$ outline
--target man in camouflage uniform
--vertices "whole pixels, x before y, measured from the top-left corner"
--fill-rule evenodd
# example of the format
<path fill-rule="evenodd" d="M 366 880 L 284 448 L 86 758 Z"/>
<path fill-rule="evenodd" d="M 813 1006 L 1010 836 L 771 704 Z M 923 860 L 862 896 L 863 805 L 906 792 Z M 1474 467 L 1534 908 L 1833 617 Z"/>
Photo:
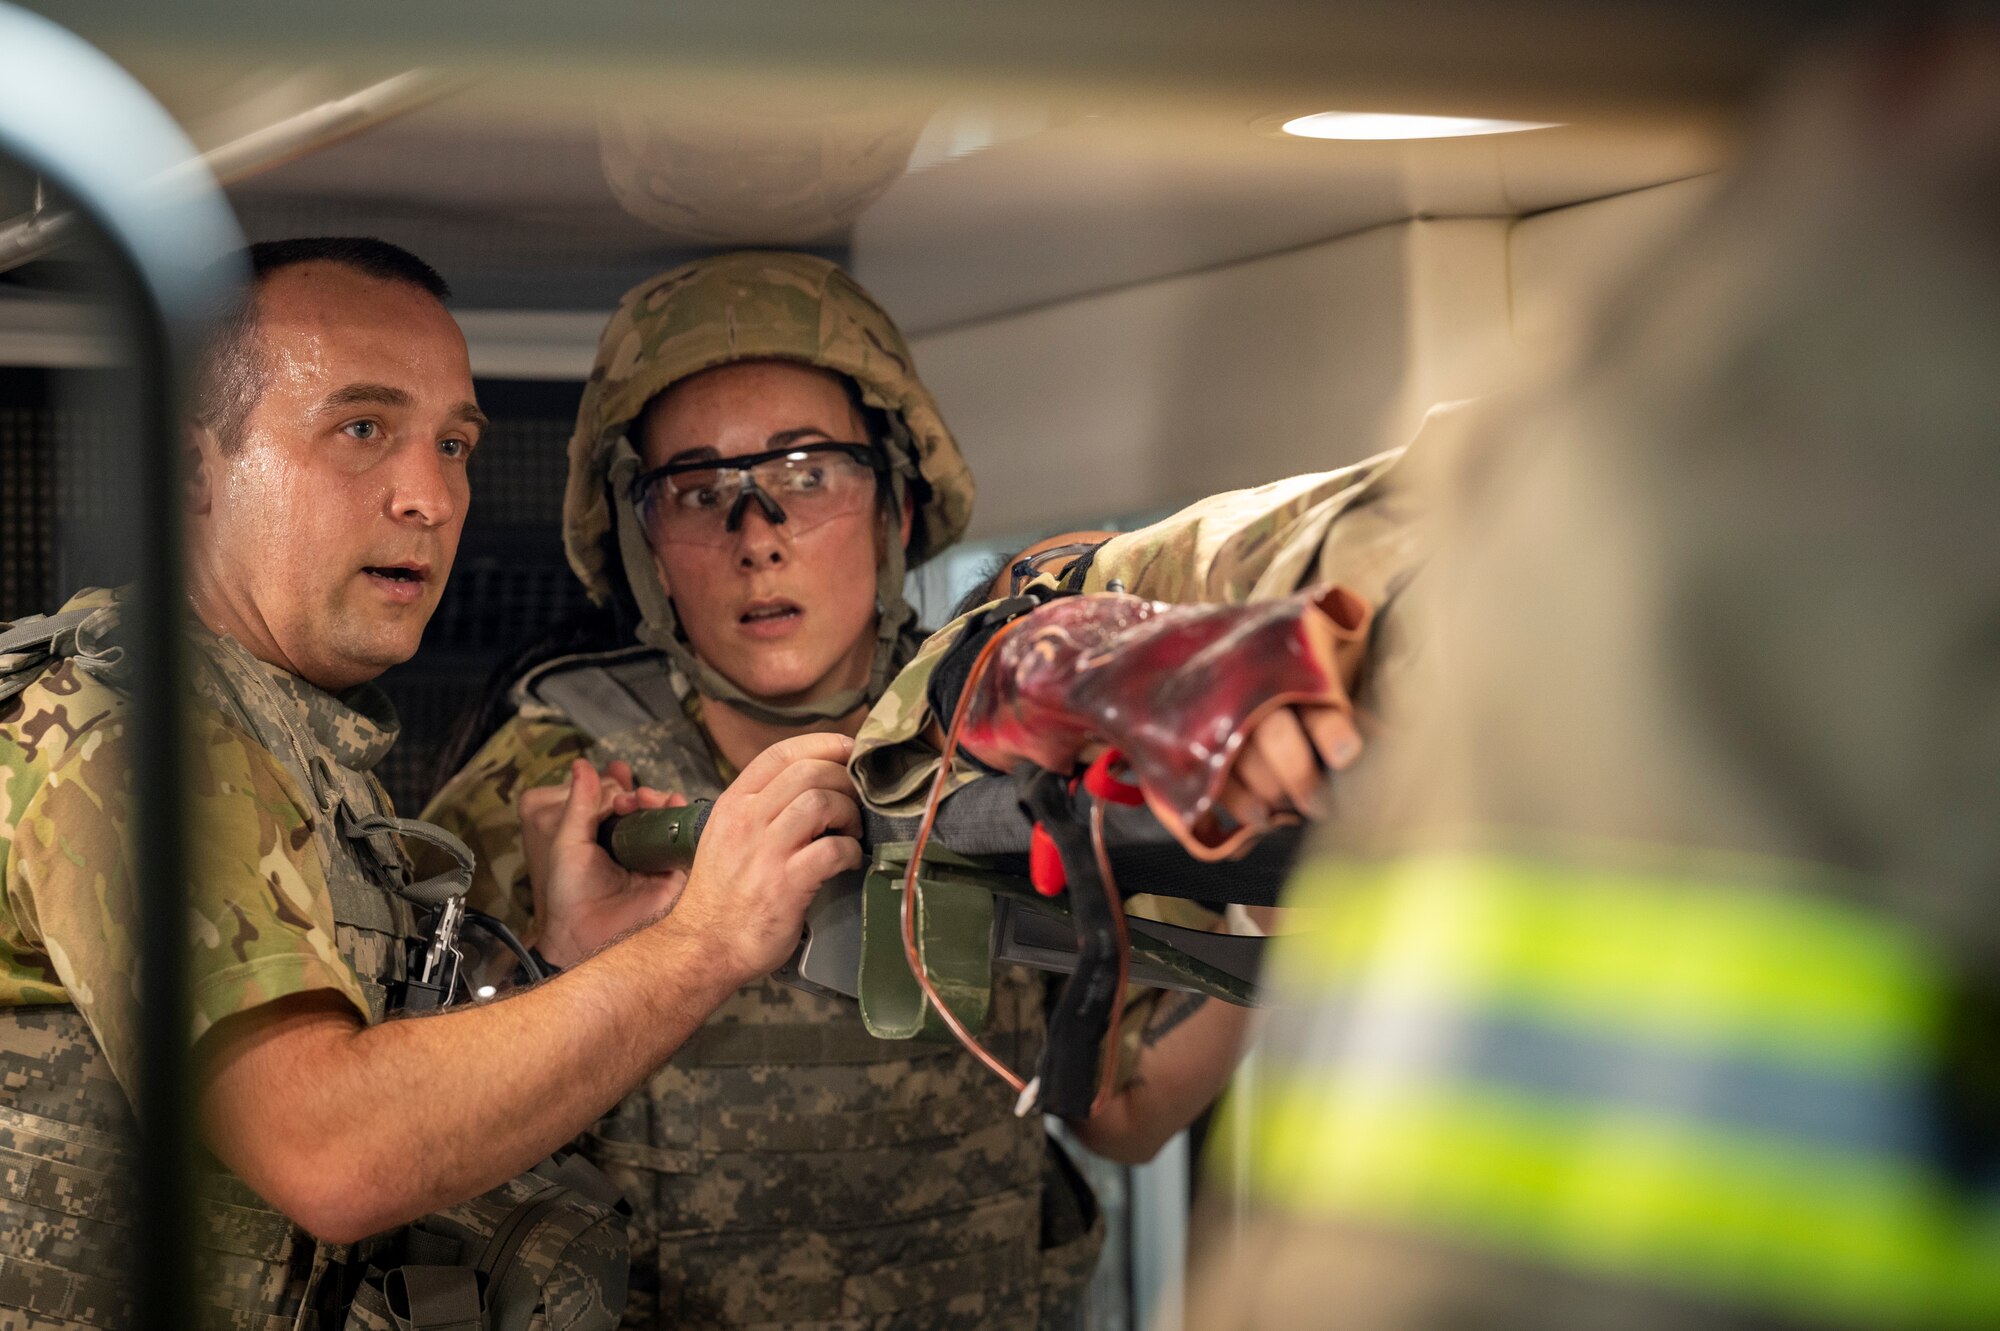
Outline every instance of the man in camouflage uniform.
<path fill-rule="evenodd" d="M 469 497 L 466 467 L 482 427 L 463 343 L 435 273 L 407 253 L 371 240 L 282 242 L 253 249 L 256 289 L 209 353 L 192 427 L 190 640 L 197 684 L 191 768 L 192 995 L 206 1137 L 222 1167 L 206 1180 L 201 1212 L 210 1312 L 220 1324 L 263 1327 L 341 1315 L 367 1260 L 396 1251 L 385 1231 L 506 1184 L 595 1118 L 686 1037 L 722 996 L 785 958 L 820 879 L 859 860 L 842 740 L 811 736 L 752 763 L 714 814 L 731 826 L 682 884 L 625 876 L 591 841 L 602 815 L 660 799 L 585 777 L 544 848 L 551 917 L 581 951 L 624 925 L 618 909 L 679 891 L 676 913 L 519 998 L 415 1021 L 384 1022 L 405 983 L 416 905 L 463 888 L 469 862 L 433 882 L 413 883 L 404 838 L 464 851 L 438 829 L 397 819 L 371 769 L 395 738 L 394 714 L 367 680 L 414 652 L 451 563 Z M 0 1326 L 126 1328 L 143 1324 L 119 1278 L 134 1244 L 122 1173 L 132 1127 L 127 1100 L 134 1063 L 132 908 L 126 821 L 132 778 L 125 680 L 147 667 L 118 645 L 118 595 L 87 591 L 52 618 L 19 624 L 0 638 L 0 1245 Z M 579 1328 L 614 1324 L 623 1289 L 588 1277 L 543 1287 L 552 1319 Z M 607 1210 L 586 1206 L 569 1250 L 540 1254 L 558 1266 L 596 1261 L 577 1244 L 625 1245 Z M 388 1309 L 356 1306 L 353 1326 L 387 1327 Z"/>
<path fill-rule="evenodd" d="M 522 826 L 548 817 L 548 801 L 577 758 L 626 761 L 649 787 L 707 796 L 770 743 L 805 730 L 850 734 L 921 641 L 903 594 L 904 571 L 956 541 L 972 509 L 972 479 L 893 322 L 843 271 L 821 260 L 788 253 L 739 253 L 688 264 L 634 288 L 606 329 L 572 441 L 564 530 L 572 566 L 616 627 L 605 643 L 538 662 L 514 683 L 508 718 L 426 810 L 479 852 L 474 894 L 487 910 L 525 909 L 532 876 Z M 766 980 L 737 992 L 644 1088 L 591 1130 L 583 1148 L 633 1200 L 637 1235 L 631 1326 L 826 1328 L 1065 1326 L 1100 1241 L 1074 1179 L 1035 1119 L 1014 1116 L 1010 1091 L 956 1046 L 871 1038 L 853 1004 Z M 1137 1079 L 1115 1112 L 1078 1130 L 1106 1153 L 1142 1159 L 1191 1118 L 1226 1077 L 1234 1040 L 1176 1026 L 1182 1008 L 1166 1003 L 1151 1019 Z M 997 978 L 987 1040 L 1015 1056 L 1040 1041 L 1043 989 L 1021 971 Z"/>
<path fill-rule="evenodd" d="M 1429 664 L 1373 825 L 1338 824 L 1289 890 L 1328 925 L 1288 940 L 1271 961 L 1286 1002 L 1268 1026 L 1232 1172 L 1249 1201 L 1197 1275 L 1188 1325 L 1214 1329 L 1679 1328 L 1963 1328 L 2000 1326 L 2000 818 L 1993 508 L 2000 482 L 2000 30 L 1985 13 L 1820 58 L 1797 74 L 1744 165 L 1692 232 L 1633 273 L 1573 365 L 1473 420 L 1437 491 L 1439 548 L 1416 591 Z"/>

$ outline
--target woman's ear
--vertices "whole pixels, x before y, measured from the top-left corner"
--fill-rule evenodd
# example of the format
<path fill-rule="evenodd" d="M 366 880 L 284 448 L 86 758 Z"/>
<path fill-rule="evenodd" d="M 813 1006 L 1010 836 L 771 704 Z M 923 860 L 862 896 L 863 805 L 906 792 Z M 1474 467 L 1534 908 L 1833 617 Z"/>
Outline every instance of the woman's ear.
<path fill-rule="evenodd" d="M 656 548 L 650 551 L 652 565 L 661 590 L 671 601 L 673 594 L 670 580 L 666 568 L 665 563 Z"/>

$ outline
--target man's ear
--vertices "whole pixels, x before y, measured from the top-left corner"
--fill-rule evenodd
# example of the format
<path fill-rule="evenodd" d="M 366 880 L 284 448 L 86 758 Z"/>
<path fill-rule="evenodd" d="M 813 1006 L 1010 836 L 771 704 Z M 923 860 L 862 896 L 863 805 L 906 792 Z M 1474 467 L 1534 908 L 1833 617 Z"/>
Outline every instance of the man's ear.
<path fill-rule="evenodd" d="M 916 498 L 912 489 L 906 488 L 904 492 L 900 520 L 900 538 L 903 548 L 907 554 L 913 529 L 916 504 Z"/>
<path fill-rule="evenodd" d="M 220 450 L 219 442 L 211 428 L 201 424 L 191 424 L 184 433 L 183 455 L 184 459 L 183 483 L 186 512 L 192 516 L 206 516 L 213 506 L 213 479 L 219 463 Z"/>

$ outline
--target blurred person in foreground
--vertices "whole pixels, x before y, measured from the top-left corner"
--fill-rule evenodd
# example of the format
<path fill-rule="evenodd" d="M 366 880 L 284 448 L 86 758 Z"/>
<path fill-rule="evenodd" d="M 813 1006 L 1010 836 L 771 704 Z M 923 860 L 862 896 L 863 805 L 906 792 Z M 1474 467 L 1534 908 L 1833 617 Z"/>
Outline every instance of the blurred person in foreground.
<path fill-rule="evenodd" d="M 267 243 L 249 251 L 254 288 L 205 353 L 188 429 L 189 611 L 185 626 L 195 692 L 189 769 L 189 964 L 203 1139 L 223 1168 L 205 1170 L 199 1203 L 204 1316 L 232 1326 L 390 1326 L 395 1308 L 426 1325 L 475 1324 L 501 1306 L 578 1330 L 614 1326 L 624 1301 L 625 1231 L 615 1211 L 577 1171 L 524 1175 L 623 1094 L 686 1037 L 721 996 L 788 955 L 818 882 L 859 859 L 842 737 L 812 736 L 762 755 L 715 807 L 719 834 L 683 882 L 627 875 L 595 846 L 598 820 L 664 797 L 590 780 L 556 809 L 540 882 L 562 934 L 597 944 L 629 923 L 595 903 L 680 896 L 676 912 L 519 997 L 413 1020 L 385 1020 L 414 999 L 424 909 L 463 889 L 471 867 L 462 847 L 432 826 L 397 818 L 372 769 L 397 737 L 394 713 L 371 679 L 414 653 L 450 570 L 470 498 L 469 464 L 486 424 L 442 279 L 413 255 L 375 239 L 333 238 Z M 8 1160 L 0 1202 L 0 1323 L 41 1328 L 141 1326 L 121 1277 L 138 1245 L 124 1194 L 136 1050 L 129 816 L 133 780 L 128 682 L 150 666 L 119 645 L 120 592 L 84 591 L 57 615 L 0 634 L 0 1141 Z M 443 874 L 418 883 L 406 851 L 421 844 L 450 851 Z"/>
<path fill-rule="evenodd" d="M 1396 760 L 1372 772 L 1371 824 L 1334 823 L 1286 897 L 1322 919 L 1272 958 L 1282 998 L 1254 1056 L 1258 1075 L 1217 1136 L 1243 1143 L 1211 1191 L 1244 1190 L 1246 1211 L 1210 1197 L 1187 1325 L 1232 1328 L 1914 1328 L 2000 1326 L 2000 820 L 2000 659 L 1993 510 L 2000 488 L 2000 28 L 1945 19 L 1798 70 L 1740 173 L 1692 232 L 1621 289 L 1580 358 L 1547 386 L 1473 414 L 1438 502 L 1439 551 L 1412 590 L 1428 661 Z"/>
<path fill-rule="evenodd" d="M 652 788 L 705 797 L 786 737 L 853 734 L 923 641 L 904 595 L 904 572 L 957 541 L 972 512 L 973 480 L 893 321 L 851 277 L 827 261 L 791 252 L 743 252 L 706 258 L 659 275 L 631 291 L 606 328 L 571 443 L 564 534 L 572 565 L 602 610 L 575 630 L 525 652 L 464 742 L 479 747 L 426 810 L 479 852 L 478 902 L 546 931 L 524 831 L 548 820 L 568 781 L 591 780 L 592 765 L 623 761 Z M 1087 1189 L 1034 1114 L 1018 1116 L 1010 1090 L 956 1045 L 872 1037 L 854 1002 L 761 979 L 729 997 L 668 1063 L 589 1132 L 582 1149 L 618 1182 L 634 1207 L 635 1275 L 628 1325 L 1037 1328 L 1070 1326 L 1103 1236 Z M 1097 1117 L 1073 1125 L 1086 1145 L 1118 1158 L 1145 1159 L 1212 1100 L 1238 1052 L 1240 1009 L 1135 997 L 1125 1087 Z M 1044 983 L 1010 967 L 997 976 L 987 1038 L 1019 1063 L 1044 1032 Z M 1321 767 L 1312 741 L 1287 712 L 1294 739 L 1272 764 L 1309 801 Z"/>

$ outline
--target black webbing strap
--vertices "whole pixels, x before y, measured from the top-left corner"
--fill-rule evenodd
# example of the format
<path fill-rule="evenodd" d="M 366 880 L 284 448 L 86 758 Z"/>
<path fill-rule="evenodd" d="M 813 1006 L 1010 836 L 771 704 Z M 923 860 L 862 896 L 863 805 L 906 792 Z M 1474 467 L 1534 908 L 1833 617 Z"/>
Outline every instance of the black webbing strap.
<path fill-rule="evenodd" d="M 1059 547 L 1063 551 L 1080 550 L 1079 554 L 1066 568 L 1059 581 L 1059 590 L 1065 594 L 1077 594 L 1082 592 L 1088 575 L 1105 542 L 1094 542 L 1078 546 Z"/>
<path fill-rule="evenodd" d="M 405 1265 L 389 1272 L 384 1285 L 390 1313 L 399 1331 L 482 1331 L 483 1314 L 477 1272 L 466 1266 Z"/>
<path fill-rule="evenodd" d="M 940 725 L 947 724 L 955 714 L 973 665 L 989 640 L 1001 631 L 1007 624 L 1038 607 L 1042 602 L 1035 597 L 1017 596 L 995 602 L 968 617 L 957 639 L 937 662 L 926 685 L 926 699 Z M 970 754 L 961 749 L 962 756 L 970 758 Z"/>
<path fill-rule="evenodd" d="M 1069 905 L 1077 933 L 1078 959 L 1050 1015 L 1040 1069 L 1040 1100 L 1046 1111 L 1070 1118 L 1087 1118 L 1098 1087 L 1098 1054 L 1119 1001 L 1117 936 L 1114 916 L 1087 829 L 1065 777 L 1039 769 L 1030 769 L 1019 779 L 1020 805 L 1031 820 L 1043 826 L 1056 846 L 1067 878 Z"/>

